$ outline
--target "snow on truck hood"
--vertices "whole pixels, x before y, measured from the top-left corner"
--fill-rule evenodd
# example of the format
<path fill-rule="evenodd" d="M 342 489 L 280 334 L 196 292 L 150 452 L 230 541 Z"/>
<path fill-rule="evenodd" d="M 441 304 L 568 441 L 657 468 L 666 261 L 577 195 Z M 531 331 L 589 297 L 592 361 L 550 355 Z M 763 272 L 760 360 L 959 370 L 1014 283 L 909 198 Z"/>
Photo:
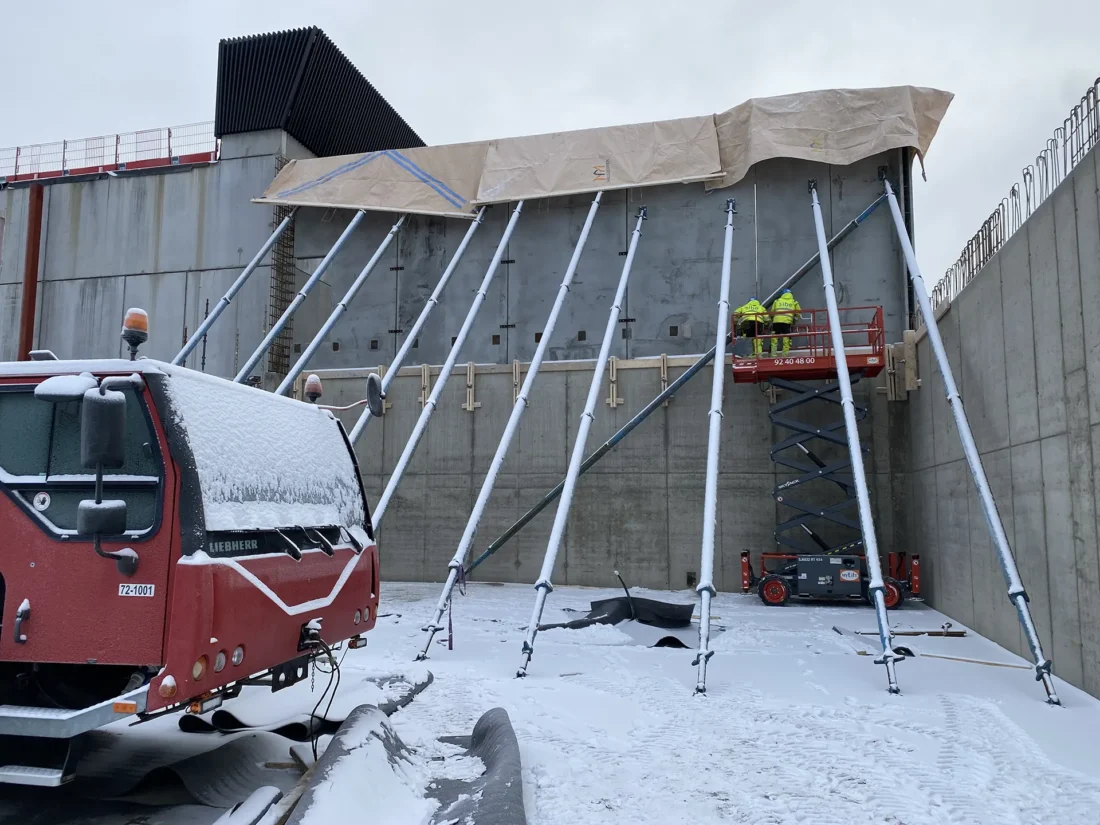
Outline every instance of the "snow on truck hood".
<path fill-rule="evenodd" d="M 207 531 L 256 530 L 304 526 L 336 525 L 354 529 L 361 535 L 366 515 L 355 466 L 334 415 L 318 407 L 189 369 L 149 359 L 102 359 L 0 363 L 0 377 L 66 375 L 79 373 L 165 375 L 167 388 L 174 424 L 184 431 L 195 461 Z"/>
<path fill-rule="evenodd" d="M 162 365 L 177 425 L 185 429 L 199 480 L 207 531 L 268 529 L 307 525 L 337 525 L 361 528 L 366 518 L 356 469 L 335 417 L 327 411 L 305 403 L 179 367 Z"/>

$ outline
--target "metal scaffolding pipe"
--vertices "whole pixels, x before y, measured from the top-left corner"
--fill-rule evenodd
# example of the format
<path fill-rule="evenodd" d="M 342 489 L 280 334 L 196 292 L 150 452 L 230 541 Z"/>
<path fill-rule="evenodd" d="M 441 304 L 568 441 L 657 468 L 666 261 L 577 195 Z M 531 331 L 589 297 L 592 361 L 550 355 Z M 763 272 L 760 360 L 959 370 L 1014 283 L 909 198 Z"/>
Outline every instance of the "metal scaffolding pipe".
<path fill-rule="evenodd" d="M 291 368 L 276 390 L 276 394 L 287 395 L 295 380 L 304 370 L 313 356 L 327 337 L 369 276 L 403 225 L 406 216 L 402 215 L 393 226 L 337 305 L 295 364 Z"/>
<path fill-rule="evenodd" d="M 813 214 L 819 250 L 832 347 L 835 361 L 853 479 L 855 485 L 860 525 L 864 543 L 865 557 L 870 579 L 868 589 L 875 608 L 882 651 L 875 663 L 886 665 L 889 693 L 899 693 L 894 664 L 899 657 L 893 649 L 885 602 L 884 586 L 873 517 L 864 466 L 845 347 L 821 210 L 816 188 L 816 181 L 810 181 L 810 190 Z"/>
<path fill-rule="evenodd" d="M 372 515 L 373 525 L 377 528 L 425 430 L 446 384 L 487 293 L 488 288 L 498 268 L 525 202 L 519 201 L 507 225 L 455 341 L 420 415 Z"/>
<path fill-rule="evenodd" d="M 471 224 L 423 309 L 405 338 L 398 352 L 382 378 L 381 385 L 383 397 L 400 369 L 427 319 L 438 302 L 442 294 L 478 227 L 482 224 L 485 210 L 483 205 Z M 349 435 L 349 439 L 353 446 L 363 434 L 372 416 L 368 405 L 363 411 Z"/>
<path fill-rule="evenodd" d="M 436 632 L 443 629 L 440 623 L 449 603 L 459 573 L 462 569 L 475 537 L 480 521 L 523 415 L 563 304 L 572 284 L 576 270 L 601 201 L 602 191 L 595 196 L 543 330 L 541 338 L 513 407 L 505 429 L 497 448 L 455 553 L 449 565 L 449 572 L 431 622 L 422 629 L 429 634 L 418 660 L 425 659 Z"/>
<path fill-rule="evenodd" d="M 245 380 L 270 347 L 314 287 L 365 214 L 361 209 L 353 217 L 343 232 L 278 320 L 269 331 L 263 340 L 249 358 L 245 365 L 233 379 L 239 384 Z"/>
<path fill-rule="evenodd" d="M 713 584 L 713 564 L 718 492 L 718 478 L 725 367 L 725 352 L 729 321 L 729 300 L 734 226 L 733 217 L 736 212 L 734 199 L 727 199 L 727 220 L 724 233 L 724 247 L 721 273 L 720 290 L 709 424 L 703 524 L 699 583 L 696 589 L 700 596 L 699 648 L 692 664 L 698 668 L 695 693 L 706 693 L 706 667 L 714 652 L 709 648 L 710 634 L 710 605 L 716 591 Z"/>
<path fill-rule="evenodd" d="M 294 207 L 288 215 L 284 218 L 254 257 L 236 279 L 212 311 L 173 359 L 171 363 L 175 365 L 182 365 L 186 359 L 207 334 L 224 310 L 228 307 L 232 300 L 292 222 L 299 207 Z"/>
<path fill-rule="evenodd" d="M 678 390 L 715 358 L 716 348 L 712 348 L 702 356 L 586 459 L 579 471 L 584 474 L 658 408 L 675 395 Z M 560 495 L 564 486 L 564 479 L 510 527 L 470 564 L 465 571 L 466 576 L 502 547 Z M 790 276 L 770 295 L 764 299 L 765 305 L 769 305 L 781 295 L 783 290 L 790 288 L 817 265 L 820 259 L 820 253 L 816 253 Z M 832 249 L 850 234 L 886 199 L 881 195 L 858 216 L 843 227 L 828 243 L 828 249 Z"/>
<path fill-rule="evenodd" d="M 533 647 L 547 596 L 552 587 L 551 579 L 568 518 L 587 439 L 598 401 L 603 374 L 608 360 L 612 341 L 640 237 L 642 224 L 646 217 L 646 206 L 640 208 L 606 326 L 584 409 L 581 416 L 562 494 L 555 516 L 540 575 L 535 585 L 537 593 L 534 607 L 523 645 L 523 660 L 516 677 L 525 677 L 533 652 Z"/>
<path fill-rule="evenodd" d="M 1052 662 L 1044 654 L 1028 604 L 1029 600 L 1012 553 L 963 405 L 939 331 L 936 317 L 896 198 L 888 180 L 884 180 L 884 189 L 889 201 L 894 224 L 926 327 L 930 344 L 943 379 L 948 403 L 951 409 L 967 462 L 980 500 L 991 539 L 995 547 L 1008 589 L 1008 596 L 1015 608 L 1033 657 L 1036 680 L 1042 682 L 1050 704 L 1060 705 L 1051 674 Z"/>

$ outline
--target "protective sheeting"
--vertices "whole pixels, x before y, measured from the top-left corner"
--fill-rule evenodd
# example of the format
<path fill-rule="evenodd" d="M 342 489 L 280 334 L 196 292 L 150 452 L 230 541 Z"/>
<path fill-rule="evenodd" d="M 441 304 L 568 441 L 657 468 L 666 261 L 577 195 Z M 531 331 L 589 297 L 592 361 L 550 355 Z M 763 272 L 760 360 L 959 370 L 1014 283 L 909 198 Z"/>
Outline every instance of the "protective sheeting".
<path fill-rule="evenodd" d="M 913 147 L 922 160 L 954 95 L 931 88 L 903 86 L 858 90 L 828 90 L 754 99 L 717 115 L 478 142 L 293 161 L 284 168 L 257 202 L 439 215 L 472 218 L 478 205 L 677 182 L 706 181 L 707 190 L 731 186 L 743 178 L 754 163 L 771 158 L 796 158 L 843 166 L 890 149 Z"/>
<path fill-rule="evenodd" d="M 733 185 L 742 179 L 754 164 L 772 158 L 793 158 L 843 166 L 891 149 L 910 147 L 915 148 L 922 162 L 953 97 L 952 93 L 929 88 L 903 86 L 882 88 L 826 90 L 750 100 L 715 116 L 723 173 L 722 179 L 706 182 L 707 191 Z"/>
<path fill-rule="evenodd" d="M 258 202 L 375 210 L 472 218 L 488 144 L 480 142 L 429 147 L 371 152 L 365 154 L 291 161 L 281 171 Z"/>
<path fill-rule="evenodd" d="M 705 179 L 722 173 L 718 143 L 713 116 L 707 116 L 490 141 L 478 192 L 478 203 L 492 203 L 638 186 Z"/>

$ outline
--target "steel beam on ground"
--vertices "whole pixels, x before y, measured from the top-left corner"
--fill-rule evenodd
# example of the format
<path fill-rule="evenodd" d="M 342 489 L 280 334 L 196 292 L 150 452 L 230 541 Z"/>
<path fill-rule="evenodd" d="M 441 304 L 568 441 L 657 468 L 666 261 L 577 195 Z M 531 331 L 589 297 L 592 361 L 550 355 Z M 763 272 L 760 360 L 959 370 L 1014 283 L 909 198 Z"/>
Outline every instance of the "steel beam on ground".
<path fill-rule="evenodd" d="M 612 303 L 584 409 L 581 416 L 566 478 L 545 554 L 540 576 L 535 586 L 537 592 L 535 604 L 523 646 L 523 661 L 517 673 L 518 678 L 525 675 L 533 653 L 533 647 L 547 596 L 552 587 L 551 579 L 568 518 L 588 435 L 599 398 L 602 376 L 610 354 L 610 349 L 641 233 L 642 224 L 646 217 L 646 206 L 641 206 L 639 211 L 614 299 Z"/>
<path fill-rule="evenodd" d="M 359 223 L 365 215 L 365 211 L 359 210 L 353 217 L 341 235 L 297 294 L 233 380 L 238 383 L 243 382 L 258 363 L 307 297 Z"/>
<path fill-rule="evenodd" d="M 674 381 L 587 458 L 582 465 L 580 471 L 583 475 L 654 412 L 677 393 L 685 384 L 715 358 L 716 348 L 712 347 Z M 505 545 L 514 536 L 559 497 L 564 487 L 564 479 L 548 493 L 481 553 L 465 570 L 466 576 Z M 828 243 L 828 250 L 832 249 L 847 237 L 872 214 L 877 207 L 886 200 L 885 196 L 880 196 L 856 217 L 842 228 Z M 820 259 L 820 253 L 815 253 L 763 301 L 769 306 L 785 289 L 789 289 L 816 266 Z M 727 335 L 726 343 L 731 342 Z"/>
<path fill-rule="evenodd" d="M 1014 606 L 1033 657 L 1036 680 L 1042 682 L 1050 704 L 1060 705 L 1051 673 L 1052 663 L 1044 654 L 1028 604 L 1028 597 L 1015 562 L 969 423 L 938 328 L 938 323 L 896 198 L 889 181 L 884 179 L 884 194 L 888 197 L 894 224 L 903 252 L 916 297 L 926 326 L 928 336 L 945 388 L 948 403 L 951 409 L 969 469 L 981 503 L 986 522 L 1008 589 L 1008 597 Z"/>
<path fill-rule="evenodd" d="M 889 693 L 898 693 L 894 662 L 901 657 L 894 653 L 885 602 L 884 587 L 873 517 L 865 473 L 845 348 L 823 220 L 815 182 L 810 182 L 810 193 L 821 265 L 832 347 L 834 352 L 852 472 L 856 490 L 860 526 L 863 537 L 866 563 L 869 576 L 869 594 L 875 607 L 882 652 L 874 661 L 886 666 Z"/>
<path fill-rule="evenodd" d="M 393 226 L 327 319 L 295 364 L 290 369 L 288 373 L 276 390 L 276 394 L 285 395 L 289 392 L 295 380 L 304 370 L 309 362 L 348 307 L 402 227 L 406 216 L 402 215 Z"/>
<path fill-rule="evenodd" d="M 711 602 L 716 593 L 713 583 L 713 568 L 718 490 L 718 478 L 725 366 L 725 351 L 730 319 L 729 301 L 735 206 L 735 200 L 729 199 L 726 206 L 727 218 L 724 234 L 724 246 L 721 273 L 716 339 L 709 426 L 699 584 L 696 589 L 700 597 L 699 649 L 692 664 L 697 667 L 697 684 L 694 692 L 701 694 L 706 692 L 706 667 L 714 652 L 710 649 L 710 612 Z"/>
<path fill-rule="evenodd" d="M 486 296 L 488 288 L 496 272 L 525 202 L 520 201 L 513 212 L 455 341 L 420 415 L 372 515 L 374 525 L 377 529 L 423 435 L 471 329 Z"/>
<path fill-rule="evenodd" d="M 174 365 L 182 365 L 186 359 L 207 334 L 211 328 L 277 241 L 293 221 L 298 207 L 294 207 L 290 213 L 284 218 L 254 257 L 240 274 L 207 317 L 171 362 Z"/>
<path fill-rule="evenodd" d="M 471 224 L 428 300 L 406 337 L 401 347 L 382 378 L 381 384 L 383 396 L 398 373 L 421 330 L 440 298 L 458 265 L 475 232 L 483 222 L 485 207 L 481 207 L 475 219 Z M 362 435 L 372 417 L 369 406 L 364 409 L 349 435 L 349 439 L 353 446 Z"/>
<path fill-rule="evenodd" d="M 483 513 L 505 459 L 512 440 L 518 428 L 547 349 L 559 314 L 570 288 L 602 197 L 601 191 L 595 196 L 543 330 L 541 338 L 519 393 L 514 403 L 510 416 L 455 553 L 449 565 L 449 572 L 432 621 L 423 628 L 428 635 L 423 649 L 417 658 L 421 660 L 426 657 L 435 633 L 443 629 L 440 623 L 449 603 L 458 576 L 462 569 L 472 544 Z"/>

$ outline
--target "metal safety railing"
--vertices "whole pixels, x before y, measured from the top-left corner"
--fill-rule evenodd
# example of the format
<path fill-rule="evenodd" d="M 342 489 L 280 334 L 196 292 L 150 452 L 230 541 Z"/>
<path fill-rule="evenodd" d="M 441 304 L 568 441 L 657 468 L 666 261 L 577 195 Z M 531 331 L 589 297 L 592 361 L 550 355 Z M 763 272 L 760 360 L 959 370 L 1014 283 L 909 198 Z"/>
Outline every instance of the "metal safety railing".
<path fill-rule="evenodd" d="M 1098 77 L 1047 142 L 1035 161 L 1022 170 L 1022 181 L 1013 185 L 1008 193 L 965 246 L 958 258 L 932 290 L 931 301 L 933 308 L 954 299 L 1055 189 L 1100 140 L 1100 77 Z M 919 306 L 914 312 L 914 328 L 919 328 L 924 322 Z"/>
<path fill-rule="evenodd" d="M 221 142 L 214 136 L 214 121 L 86 138 L 0 149 L 0 182 L 12 182 L 164 166 L 217 161 Z"/>
<path fill-rule="evenodd" d="M 776 332 L 771 326 L 771 313 L 751 313 L 732 316 L 731 331 L 735 340 L 750 337 L 745 335 L 742 325 L 745 321 L 756 321 L 758 325 L 756 339 L 762 341 L 764 350 L 768 353 L 771 341 L 791 340 L 790 353 L 813 358 L 822 358 L 834 355 L 832 334 L 827 309 L 802 309 L 788 332 Z M 850 307 L 838 307 L 840 335 L 846 350 L 869 348 L 870 354 L 884 356 L 885 346 L 882 306 L 854 306 Z"/>

